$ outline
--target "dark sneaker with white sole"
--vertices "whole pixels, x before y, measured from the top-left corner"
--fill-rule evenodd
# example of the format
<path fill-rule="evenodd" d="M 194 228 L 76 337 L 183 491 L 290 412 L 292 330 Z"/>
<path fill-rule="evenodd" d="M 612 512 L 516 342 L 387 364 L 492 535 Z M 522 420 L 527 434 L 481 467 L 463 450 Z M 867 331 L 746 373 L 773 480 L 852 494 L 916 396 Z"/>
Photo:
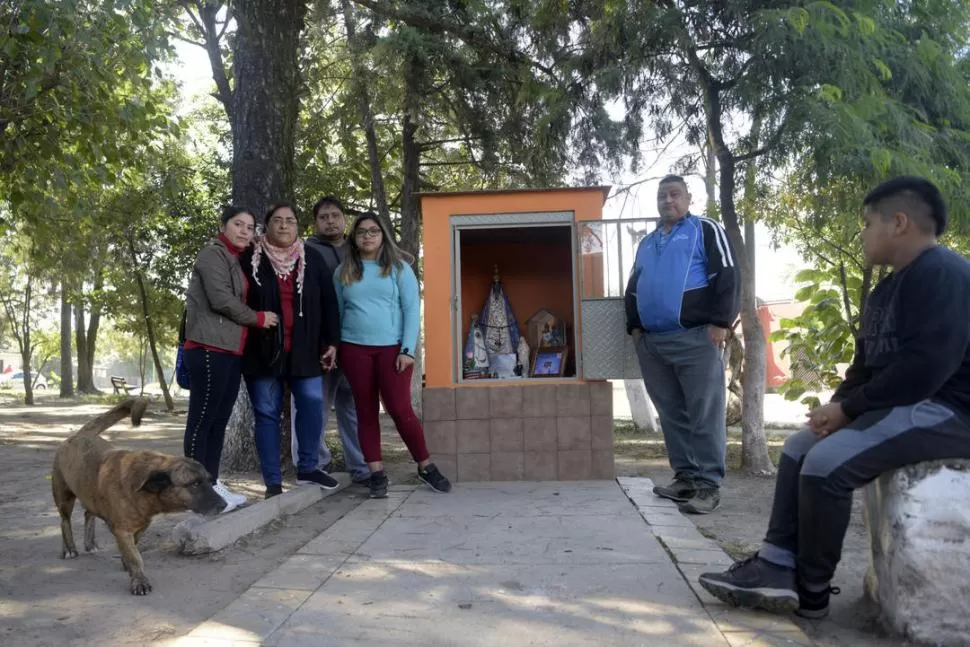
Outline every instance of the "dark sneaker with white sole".
<path fill-rule="evenodd" d="M 298 473 L 296 481 L 300 484 L 314 484 L 319 485 L 322 489 L 329 490 L 335 489 L 339 486 L 339 482 L 334 478 L 322 470 L 318 469 L 313 471 Z"/>
<path fill-rule="evenodd" d="M 655 486 L 652 491 L 657 496 L 671 500 L 679 503 L 688 501 L 696 494 L 697 488 L 693 480 L 677 477 L 667 486 Z"/>
<path fill-rule="evenodd" d="M 451 488 L 451 484 L 447 478 L 441 473 L 433 463 L 430 463 L 423 468 L 418 468 L 418 478 L 436 492 L 445 493 L 450 492 Z"/>
<path fill-rule="evenodd" d="M 708 514 L 714 511 L 719 507 L 720 497 L 718 488 L 703 487 L 697 490 L 695 495 L 685 502 L 678 503 L 678 507 L 681 512 L 689 514 Z"/>
<path fill-rule="evenodd" d="M 720 573 L 705 573 L 699 576 L 698 581 L 704 589 L 719 600 L 738 607 L 757 608 L 782 613 L 794 611 L 799 608 L 799 595 L 796 589 L 795 571 L 770 563 L 756 554 L 731 566 L 727 571 Z"/>
<path fill-rule="evenodd" d="M 382 470 L 371 473 L 369 485 L 369 497 L 374 499 L 385 498 L 387 497 L 389 481 L 385 472 Z"/>
<path fill-rule="evenodd" d="M 818 620 L 825 618 L 829 613 L 829 607 L 830 595 L 839 595 L 842 591 L 837 587 L 833 587 L 829 586 L 822 591 L 816 592 L 809 591 L 802 586 L 798 586 L 799 606 L 795 611 L 796 615 L 807 619 Z"/>

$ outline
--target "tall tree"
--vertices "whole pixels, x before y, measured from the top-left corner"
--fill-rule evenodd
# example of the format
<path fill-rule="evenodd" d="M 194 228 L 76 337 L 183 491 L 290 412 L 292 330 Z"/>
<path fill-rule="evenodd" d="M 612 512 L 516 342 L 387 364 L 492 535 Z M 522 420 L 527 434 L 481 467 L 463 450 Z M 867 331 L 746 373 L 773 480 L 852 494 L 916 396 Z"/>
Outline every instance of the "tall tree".
<path fill-rule="evenodd" d="M 26 225 L 20 224 L 0 238 L 0 314 L 0 323 L 16 342 L 21 359 L 23 373 L 24 401 L 25 405 L 34 405 L 33 357 L 38 341 L 35 336 L 44 295 L 42 283 L 35 269 L 36 251 Z"/>
<path fill-rule="evenodd" d="M 795 297 L 806 304 L 801 316 L 782 321 L 776 337 L 787 342 L 793 377 L 782 387 L 786 397 L 814 405 L 818 400 L 814 392 L 833 388 L 840 380 L 838 365 L 850 361 L 868 293 L 885 269 L 866 266 L 857 240 L 861 227 L 859 206 L 866 193 L 879 182 L 902 173 L 920 174 L 933 179 L 941 188 L 949 204 L 951 224 L 945 243 L 962 250 L 968 249 L 970 227 L 970 66 L 966 54 L 969 5 L 958 2 L 946 2 L 913 9 L 906 4 L 885 8 L 875 25 L 889 33 L 871 62 L 878 73 L 879 95 L 855 83 L 824 87 L 825 102 L 812 129 L 813 146 L 797 157 L 776 190 L 766 192 L 766 219 L 781 238 L 798 248 L 811 267 L 796 277 L 802 284 Z"/>
<path fill-rule="evenodd" d="M 966 2 L 936 2 L 931 9 L 912 4 L 859 1 L 835 4 L 827 2 L 677 2 L 645 3 L 574 9 L 572 26 L 588 45 L 578 59 L 603 62 L 602 67 L 591 71 L 590 81 L 637 113 L 627 119 L 647 119 L 659 133 L 670 132 L 672 124 L 687 121 L 687 140 L 698 146 L 709 139 L 718 163 L 719 210 L 742 269 L 742 322 L 745 346 L 743 381 L 743 466 L 756 474 L 774 470 L 766 451 L 763 429 L 765 341 L 757 315 L 750 241 L 743 235 L 737 200 L 751 166 L 759 182 L 803 156 L 810 157 L 824 142 L 844 138 L 862 129 L 861 111 L 888 104 L 888 114 L 896 113 L 883 85 L 892 72 L 886 60 L 922 49 L 935 50 L 926 34 L 916 36 L 927 14 L 965 16 Z M 843 93 L 857 98 L 851 105 L 835 100 Z M 892 128 L 891 121 L 883 121 L 883 127 Z"/>
<path fill-rule="evenodd" d="M 308 3 L 302 0 L 282 0 L 275 2 L 260 0 L 237 0 L 231 3 L 185 0 L 181 3 L 192 23 L 190 33 L 195 42 L 207 50 L 219 99 L 228 118 L 232 137 L 232 201 L 253 211 L 259 217 L 275 202 L 294 201 L 294 181 L 295 139 L 300 103 L 304 88 L 301 82 L 300 55 Z M 224 460 L 229 469 L 252 469 L 256 464 L 254 446 L 251 439 L 251 409 L 242 387 L 228 428 Z M 231 50 L 225 44 L 223 38 L 231 21 L 235 26 Z M 280 432 L 288 437 L 288 424 Z"/>
<path fill-rule="evenodd" d="M 181 4 L 192 22 L 189 31 L 194 43 L 205 49 L 208 54 L 216 90 L 215 95 L 228 116 L 232 139 L 232 160 L 231 165 L 232 201 L 262 215 L 273 202 L 294 200 L 294 177 L 295 137 L 302 94 L 300 58 L 307 6 L 304 0 L 268 2 L 261 0 L 239 0 L 231 3 L 202 0 L 182 0 Z M 229 24 L 235 25 L 230 49 L 225 36 Z"/>

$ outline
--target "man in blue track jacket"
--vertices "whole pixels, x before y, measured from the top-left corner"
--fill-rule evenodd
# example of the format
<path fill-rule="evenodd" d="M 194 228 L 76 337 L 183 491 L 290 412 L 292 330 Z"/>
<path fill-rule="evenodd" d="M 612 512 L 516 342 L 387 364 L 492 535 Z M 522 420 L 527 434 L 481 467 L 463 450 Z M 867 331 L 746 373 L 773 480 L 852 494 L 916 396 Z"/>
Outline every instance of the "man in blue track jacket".
<path fill-rule="evenodd" d="M 640 242 L 625 297 L 627 332 L 633 335 L 645 386 L 658 411 L 674 480 L 669 486 L 655 486 L 654 494 L 676 501 L 684 512 L 699 514 L 712 512 L 719 504 L 719 487 L 725 473 L 726 427 L 725 416 L 726 394 L 723 349 L 728 333 L 739 313 L 739 282 L 735 256 L 724 229 L 717 221 L 689 214 L 691 196 L 682 177 L 671 174 L 660 181 L 657 200 L 661 221 L 657 229 Z"/>

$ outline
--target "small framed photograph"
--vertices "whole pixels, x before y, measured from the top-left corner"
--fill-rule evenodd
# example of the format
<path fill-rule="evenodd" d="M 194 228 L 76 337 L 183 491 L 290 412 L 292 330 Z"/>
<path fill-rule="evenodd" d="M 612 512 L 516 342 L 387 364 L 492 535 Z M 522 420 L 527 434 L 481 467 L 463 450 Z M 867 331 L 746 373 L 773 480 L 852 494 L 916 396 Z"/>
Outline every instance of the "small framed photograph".
<path fill-rule="evenodd" d="M 533 377 L 562 377 L 564 373 L 568 351 L 567 347 L 562 346 L 560 347 L 544 347 L 537 349 L 533 357 L 531 375 Z"/>

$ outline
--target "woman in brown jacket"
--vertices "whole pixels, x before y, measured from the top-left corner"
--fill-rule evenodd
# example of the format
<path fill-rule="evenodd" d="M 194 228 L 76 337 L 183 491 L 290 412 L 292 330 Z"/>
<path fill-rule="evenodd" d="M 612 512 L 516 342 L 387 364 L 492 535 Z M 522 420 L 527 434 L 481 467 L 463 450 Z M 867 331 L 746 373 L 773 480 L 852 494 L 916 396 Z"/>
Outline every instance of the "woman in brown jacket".
<path fill-rule="evenodd" d="M 242 353 L 246 343 L 248 327 L 269 328 L 278 324 L 275 312 L 256 312 L 246 305 L 248 281 L 239 264 L 238 255 L 251 245 L 255 223 L 254 215 L 242 208 L 229 206 L 222 213 L 219 234 L 200 251 L 195 262 L 186 300 L 184 359 L 190 378 L 190 399 L 184 441 L 184 455 L 198 461 L 208 470 L 215 489 L 226 502 L 224 513 L 246 502 L 246 497 L 230 491 L 218 478 L 225 430 L 239 391 L 242 366 Z"/>

